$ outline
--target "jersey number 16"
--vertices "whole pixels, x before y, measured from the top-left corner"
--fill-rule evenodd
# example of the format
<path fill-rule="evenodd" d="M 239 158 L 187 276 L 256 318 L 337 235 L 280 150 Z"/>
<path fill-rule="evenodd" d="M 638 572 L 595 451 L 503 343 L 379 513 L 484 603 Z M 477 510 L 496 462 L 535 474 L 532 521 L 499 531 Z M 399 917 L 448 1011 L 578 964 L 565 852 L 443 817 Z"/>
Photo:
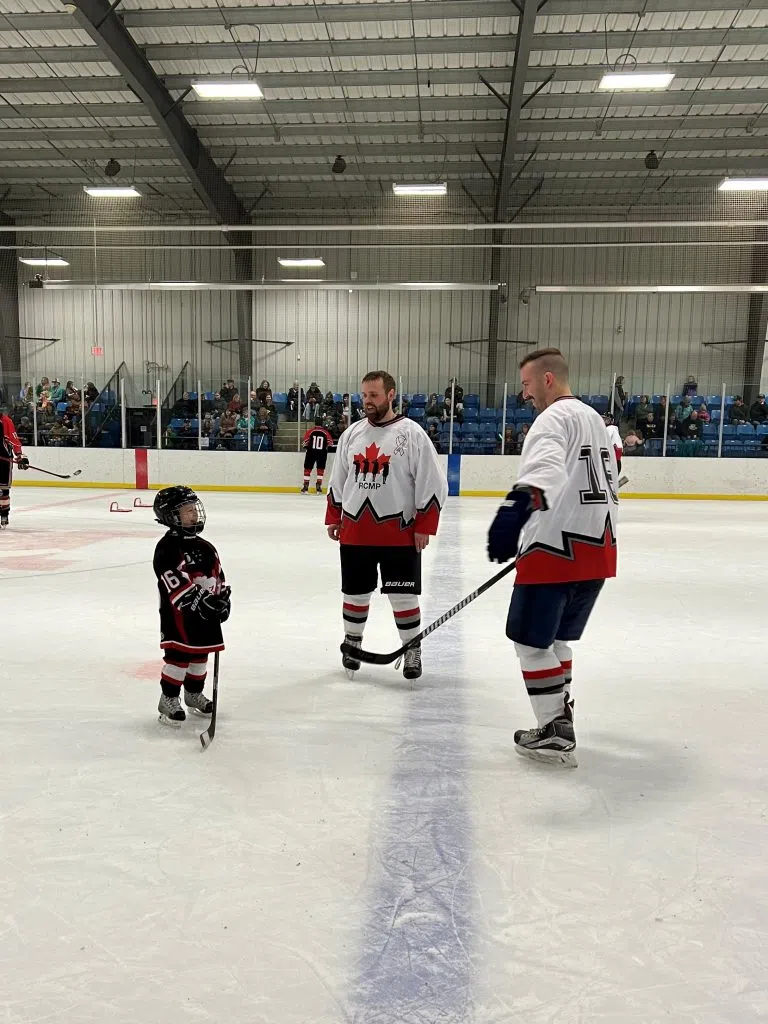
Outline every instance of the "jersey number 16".
<path fill-rule="evenodd" d="M 600 448 L 598 461 L 595 456 L 591 445 L 582 445 L 579 458 L 584 464 L 587 476 L 588 488 L 579 491 L 580 503 L 585 505 L 602 504 L 607 504 L 609 499 L 616 505 L 618 500 L 613 481 L 609 452 L 607 448 Z M 605 490 L 600 485 L 601 476 L 605 484 Z"/>

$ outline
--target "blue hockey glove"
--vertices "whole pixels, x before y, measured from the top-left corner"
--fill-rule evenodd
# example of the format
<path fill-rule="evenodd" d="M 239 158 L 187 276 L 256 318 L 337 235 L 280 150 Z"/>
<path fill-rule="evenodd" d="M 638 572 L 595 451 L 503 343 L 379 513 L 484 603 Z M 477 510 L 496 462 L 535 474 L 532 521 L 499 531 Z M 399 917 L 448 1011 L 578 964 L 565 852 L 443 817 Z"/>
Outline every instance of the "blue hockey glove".
<path fill-rule="evenodd" d="M 488 555 L 490 560 L 501 563 L 508 561 L 517 555 L 521 531 L 535 509 L 536 503 L 531 491 L 519 489 L 510 491 L 497 512 L 488 534 Z"/>

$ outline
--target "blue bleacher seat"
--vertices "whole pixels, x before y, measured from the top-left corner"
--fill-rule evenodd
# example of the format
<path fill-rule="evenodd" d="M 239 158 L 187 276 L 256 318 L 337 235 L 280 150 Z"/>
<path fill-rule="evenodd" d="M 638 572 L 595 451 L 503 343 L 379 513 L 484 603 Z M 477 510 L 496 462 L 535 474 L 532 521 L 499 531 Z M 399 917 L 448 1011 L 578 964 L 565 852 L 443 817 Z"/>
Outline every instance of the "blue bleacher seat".
<path fill-rule="evenodd" d="M 414 420 L 423 421 L 425 418 L 425 411 L 423 407 L 412 406 L 409 410 L 408 417 Z"/>
<path fill-rule="evenodd" d="M 463 429 L 463 434 L 465 438 L 470 436 L 474 437 L 478 436 L 480 431 L 480 427 L 478 423 L 470 422 L 469 423 L 465 422 Z"/>
<path fill-rule="evenodd" d="M 472 422 L 476 422 L 479 418 L 479 411 L 477 407 L 471 407 L 467 408 L 465 407 L 463 414 L 465 422 L 467 421 Z"/>
<path fill-rule="evenodd" d="M 533 410 L 527 409 L 520 409 L 516 411 L 515 418 L 515 422 L 519 424 L 522 423 L 532 423 L 534 418 Z"/>
<path fill-rule="evenodd" d="M 589 404 L 597 411 L 602 414 L 608 411 L 610 400 L 608 395 L 591 395 L 589 398 Z"/>
<path fill-rule="evenodd" d="M 189 400 L 192 401 L 196 402 L 198 399 L 198 392 L 194 391 L 196 392 L 190 392 L 189 395 Z"/>
<path fill-rule="evenodd" d="M 749 423 L 747 424 L 742 424 L 737 427 L 737 434 L 740 438 L 743 437 L 754 437 L 754 429 L 753 424 Z"/>
<path fill-rule="evenodd" d="M 479 407 L 480 399 L 479 395 L 475 394 L 466 394 L 464 397 L 463 403 L 465 407 L 470 406 Z"/>
<path fill-rule="evenodd" d="M 411 405 L 423 407 L 426 405 L 427 400 L 427 396 L 422 393 L 417 393 L 412 396 L 411 401 Z"/>
<path fill-rule="evenodd" d="M 724 438 L 735 438 L 736 433 L 737 429 L 734 425 L 728 424 L 723 424 L 722 433 Z"/>
<path fill-rule="evenodd" d="M 215 399 L 215 393 L 211 391 L 206 391 L 203 395 L 203 400 L 209 402 L 213 402 Z"/>
<path fill-rule="evenodd" d="M 721 404 L 721 395 L 708 395 L 705 400 L 707 405 L 710 409 L 714 406 L 719 408 Z"/>
<path fill-rule="evenodd" d="M 673 395 L 670 399 L 672 406 L 676 406 L 682 402 L 682 395 Z"/>
<path fill-rule="evenodd" d="M 496 422 L 499 414 L 495 408 L 486 407 L 480 410 L 480 422 Z"/>
<path fill-rule="evenodd" d="M 342 402 L 343 397 L 341 393 L 334 393 L 333 396 L 334 402 L 338 403 Z"/>
<path fill-rule="evenodd" d="M 708 424 L 704 425 L 702 434 L 704 439 L 707 440 L 712 439 L 717 440 L 719 432 L 718 427 Z"/>
<path fill-rule="evenodd" d="M 359 393 L 355 393 L 351 395 L 351 400 L 353 404 L 358 404 L 358 406 L 361 402 L 361 397 Z"/>
<path fill-rule="evenodd" d="M 711 411 L 711 423 L 719 423 L 721 419 L 721 411 L 718 407 L 717 409 Z"/>
<path fill-rule="evenodd" d="M 768 436 L 768 423 L 764 423 L 759 425 L 756 429 L 756 433 L 758 437 Z"/>

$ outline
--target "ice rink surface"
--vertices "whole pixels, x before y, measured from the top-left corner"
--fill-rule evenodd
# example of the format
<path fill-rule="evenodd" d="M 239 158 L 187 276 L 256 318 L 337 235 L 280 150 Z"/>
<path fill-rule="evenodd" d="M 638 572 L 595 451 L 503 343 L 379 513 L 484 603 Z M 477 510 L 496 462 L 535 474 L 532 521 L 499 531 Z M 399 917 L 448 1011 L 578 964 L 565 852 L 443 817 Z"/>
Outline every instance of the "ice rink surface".
<path fill-rule="evenodd" d="M 0 750 L 0 1012 L 1 1024 L 470 1024 L 747 1024 L 768 1019 L 768 884 L 766 633 L 768 626 L 768 506 L 759 503 L 629 502 L 621 505 L 619 579 L 608 583 L 574 662 L 579 769 L 551 769 L 523 761 L 512 751 L 512 732 L 534 723 L 504 623 L 511 581 L 505 580 L 424 643 L 425 676 L 413 687 L 392 669 L 364 669 L 350 682 L 341 669 L 337 552 L 323 529 L 324 498 L 206 493 L 207 538 L 217 545 L 234 595 L 221 663 L 220 712 L 215 743 L 202 754 L 199 717 L 176 732 L 157 725 L 159 634 L 152 552 L 160 531 L 149 510 L 110 515 L 110 499 L 130 506 L 134 493 L 15 488 L 11 528 L 0 534 L 3 714 Z M 425 624 L 494 573 L 483 548 L 493 500 L 451 499 L 440 536 L 425 555 Z M 398 644 L 388 602 L 376 597 L 365 646 L 392 651 Z"/>

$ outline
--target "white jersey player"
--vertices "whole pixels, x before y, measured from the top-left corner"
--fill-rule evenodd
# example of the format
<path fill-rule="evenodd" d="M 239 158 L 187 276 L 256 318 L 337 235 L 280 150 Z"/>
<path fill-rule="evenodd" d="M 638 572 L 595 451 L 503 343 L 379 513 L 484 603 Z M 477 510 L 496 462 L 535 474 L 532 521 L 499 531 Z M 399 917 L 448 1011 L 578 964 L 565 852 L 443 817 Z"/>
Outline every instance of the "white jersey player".
<path fill-rule="evenodd" d="M 623 442 L 618 428 L 615 424 L 614 416 L 609 413 L 603 416 L 610 442 L 613 446 L 619 472 L 621 469 L 621 462 L 623 451 Z"/>
<path fill-rule="evenodd" d="M 527 435 L 516 484 L 499 510 L 489 532 L 489 558 L 502 562 L 517 556 L 517 574 L 507 621 L 507 636 L 513 640 L 539 727 L 515 732 L 515 749 L 526 756 L 575 766 L 571 642 L 580 638 L 606 578 L 616 576 L 617 476 L 616 456 L 600 415 L 570 393 L 567 362 L 558 349 L 543 349 L 527 355 L 520 367 L 524 396 L 532 399 L 540 413 Z"/>
<path fill-rule="evenodd" d="M 340 437 L 328 490 L 326 521 L 330 538 L 340 542 L 345 641 L 360 648 L 373 592 L 381 572 L 381 591 L 388 595 L 403 645 L 420 632 L 421 553 L 438 529 L 440 512 L 447 496 L 447 479 L 428 435 L 418 423 L 395 414 L 392 405 L 396 389 L 395 381 L 386 371 L 373 371 L 363 378 L 361 392 L 366 418 L 352 425 Z M 404 676 L 410 680 L 421 676 L 421 650 L 417 644 L 404 654 Z M 349 675 L 360 669 L 360 661 L 345 654 L 342 662 Z"/>

